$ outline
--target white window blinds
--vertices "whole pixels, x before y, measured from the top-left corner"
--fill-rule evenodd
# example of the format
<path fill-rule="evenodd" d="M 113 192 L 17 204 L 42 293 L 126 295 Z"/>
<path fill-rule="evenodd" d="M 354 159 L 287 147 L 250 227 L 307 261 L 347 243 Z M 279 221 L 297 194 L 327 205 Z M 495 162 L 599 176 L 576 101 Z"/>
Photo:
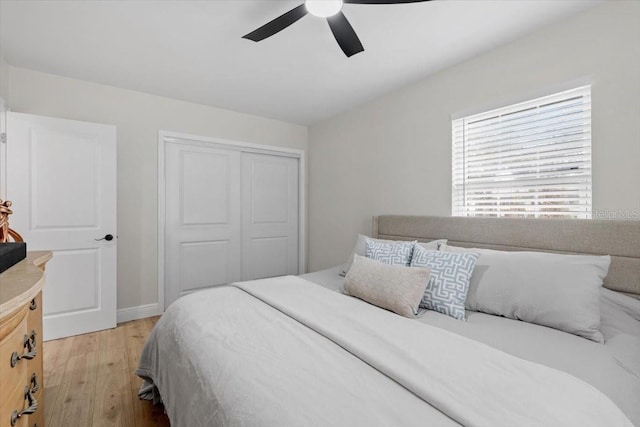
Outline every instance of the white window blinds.
<path fill-rule="evenodd" d="M 591 218 L 592 181 L 591 176 L 591 104 L 590 85 L 499 109 L 458 119 L 452 121 L 452 185 L 452 215 L 457 216 L 514 217 L 546 217 Z"/>

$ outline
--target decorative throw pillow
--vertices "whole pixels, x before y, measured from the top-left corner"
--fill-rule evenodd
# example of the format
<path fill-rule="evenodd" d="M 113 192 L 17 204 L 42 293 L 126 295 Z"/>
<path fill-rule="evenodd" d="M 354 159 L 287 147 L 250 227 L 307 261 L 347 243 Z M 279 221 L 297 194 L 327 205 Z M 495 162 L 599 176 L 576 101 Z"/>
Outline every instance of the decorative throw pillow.
<path fill-rule="evenodd" d="M 354 254 L 362 256 L 366 256 L 366 240 L 368 239 L 377 242 L 397 243 L 401 243 L 403 241 L 397 241 L 378 239 L 371 238 L 361 234 L 358 234 L 356 243 L 355 244 L 352 253 L 347 261 L 343 267 L 342 276 L 346 275 L 351 267 L 354 258 Z M 417 243 L 427 249 L 437 250 L 440 244 L 447 244 L 447 240 L 444 239 L 427 242 L 421 242 Z"/>
<path fill-rule="evenodd" d="M 352 267 L 346 276 L 344 287 L 347 294 L 356 297 L 376 306 L 389 310 L 406 317 L 414 317 L 417 313 L 420 302 L 430 277 L 430 272 L 427 268 L 417 267 L 408 267 L 397 265 L 388 265 L 355 254 Z"/>
<path fill-rule="evenodd" d="M 409 266 L 411 262 L 411 258 L 416 241 L 407 242 L 403 241 L 399 242 L 378 242 L 367 238 L 366 241 L 366 257 L 380 262 L 385 264 L 396 265 Z"/>
<path fill-rule="evenodd" d="M 419 241 L 415 244 L 426 250 L 439 250 L 440 246 L 445 245 L 449 244 L 448 243 L 447 239 L 437 239 L 439 240 L 435 240 L 427 242 L 421 242 Z"/>
<path fill-rule="evenodd" d="M 421 302 L 420 307 L 436 311 L 458 319 L 465 319 L 465 305 L 470 279 L 479 255 L 474 253 L 455 253 L 426 250 L 416 245 L 410 266 L 428 267 L 431 271 L 431 277 Z"/>
<path fill-rule="evenodd" d="M 578 255 L 523 251 L 514 252 L 483 249 L 471 249 L 454 247 L 443 245 L 441 251 L 464 253 L 471 251 L 480 254 L 471 281 L 466 304 L 466 309 L 507 317 L 554 328 L 598 342 L 603 342 L 604 338 L 600 331 L 600 295 L 603 281 L 609 270 L 610 256 Z"/>

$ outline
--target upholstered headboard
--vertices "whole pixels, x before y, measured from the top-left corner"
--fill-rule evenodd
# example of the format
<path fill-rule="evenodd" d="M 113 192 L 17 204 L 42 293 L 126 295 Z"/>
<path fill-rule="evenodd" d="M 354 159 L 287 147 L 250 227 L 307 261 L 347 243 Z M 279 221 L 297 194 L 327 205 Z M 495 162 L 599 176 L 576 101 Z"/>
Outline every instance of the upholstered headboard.
<path fill-rule="evenodd" d="M 534 219 L 407 216 L 385 215 L 373 218 L 373 237 L 396 240 L 412 240 L 427 241 L 437 239 L 448 239 L 450 244 L 456 246 L 486 248 L 502 250 L 530 250 L 563 253 L 580 253 L 600 255 L 611 255 L 611 264 L 609 273 L 604 282 L 604 287 L 629 294 L 640 299 L 640 221 L 610 220 Z"/>

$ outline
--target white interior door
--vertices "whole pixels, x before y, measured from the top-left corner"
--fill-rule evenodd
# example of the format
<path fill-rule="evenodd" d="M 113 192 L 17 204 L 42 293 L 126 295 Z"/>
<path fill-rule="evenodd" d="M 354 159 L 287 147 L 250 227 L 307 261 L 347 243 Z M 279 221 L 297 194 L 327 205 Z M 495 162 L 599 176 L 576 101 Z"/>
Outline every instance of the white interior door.
<path fill-rule="evenodd" d="M 298 158 L 249 153 L 242 153 L 242 227 L 243 239 L 242 250 L 243 268 L 242 279 L 247 280 L 293 274 L 297 276 L 299 250 L 298 246 L 299 210 L 298 196 L 299 174 L 299 162 Z"/>
<path fill-rule="evenodd" d="M 116 128 L 112 126 L 8 112 L 7 131 L 6 197 L 13 202 L 12 227 L 21 234 L 27 243 L 28 250 L 52 250 L 55 256 L 47 265 L 47 282 L 43 292 L 44 340 L 52 339 L 116 327 L 116 239 L 97 240 L 107 235 L 116 236 Z"/>
<path fill-rule="evenodd" d="M 240 152 L 180 143 L 166 143 L 165 148 L 165 180 L 166 184 L 165 231 L 165 307 L 184 294 L 208 287 L 227 284 L 241 279 L 241 247 Z"/>

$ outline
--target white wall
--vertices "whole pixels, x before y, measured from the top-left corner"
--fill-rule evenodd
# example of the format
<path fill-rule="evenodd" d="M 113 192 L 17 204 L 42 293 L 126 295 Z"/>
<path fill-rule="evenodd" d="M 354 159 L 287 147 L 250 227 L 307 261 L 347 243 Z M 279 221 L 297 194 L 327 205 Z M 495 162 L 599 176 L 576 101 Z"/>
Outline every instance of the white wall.
<path fill-rule="evenodd" d="M 6 100 L 9 84 L 9 72 L 8 65 L 4 57 L 0 51 L 0 99 L 7 101 Z"/>
<path fill-rule="evenodd" d="M 369 104 L 311 127 L 309 138 L 309 243 L 309 271 L 343 263 L 350 252 L 356 233 L 370 233 L 371 216 L 382 214 L 451 215 L 451 114 L 477 112 L 570 88 L 584 82 L 592 83 L 593 210 L 624 210 L 640 212 L 640 2 L 610 1 L 521 39 L 436 74 L 416 84 L 381 98 Z"/>
<path fill-rule="evenodd" d="M 157 303 L 157 217 L 157 147 L 159 129 L 254 143 L 274 145 L 306 150 L 308 135 L 306 127 L 210 107 L 52 75 L 9 66 L 10 82 L 7 100 L 12 111 L 117 125 L 118 173 L 118 309 Z"/>

